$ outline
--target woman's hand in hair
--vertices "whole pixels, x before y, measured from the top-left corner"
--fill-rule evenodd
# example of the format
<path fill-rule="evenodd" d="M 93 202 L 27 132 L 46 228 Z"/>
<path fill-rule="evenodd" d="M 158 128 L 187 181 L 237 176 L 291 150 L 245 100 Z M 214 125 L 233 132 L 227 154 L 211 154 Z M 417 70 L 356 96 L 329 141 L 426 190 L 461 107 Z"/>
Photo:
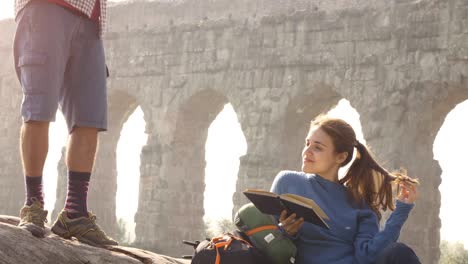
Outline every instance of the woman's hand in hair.
<path fill-rule="evenodd" d="M 404 182 L 401 182 L 399 187 L 400 191 L 397 197 L 398 200 L 405 203 L 412 204 L 414 203 L 418 196 L 417 188 L 415 185 Z"/>
<path fill-rule="evenodd" d="M 294 214 L 294 213 L 289 216 L 287 216 L 287 211 L 283 210 L 280 216 L 280 224 L 284 231 L 290 236 L 295 236 L 296 234 L 302 226 L 303 222 L 304 224 L 304 219 L 302 218 L 296 219 L 296 214 Z"/>

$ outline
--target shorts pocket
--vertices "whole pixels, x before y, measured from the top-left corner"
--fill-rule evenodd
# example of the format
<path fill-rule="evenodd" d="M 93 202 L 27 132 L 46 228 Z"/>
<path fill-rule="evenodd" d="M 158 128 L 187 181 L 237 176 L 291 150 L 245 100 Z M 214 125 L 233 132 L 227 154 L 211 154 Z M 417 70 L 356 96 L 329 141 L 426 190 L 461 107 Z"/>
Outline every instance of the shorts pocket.
<path fill-rule="evenodd" d="M 47 57 L 45 54 L 28 52 L 20 56 L 18 62 L 18 66 L 20 69 L 21 76 L 20 77 L 22 87 L 25 94 L 41 94 L 45 92 L 47 88 L 49 78 L 48 71 L 46 65 Z"/>

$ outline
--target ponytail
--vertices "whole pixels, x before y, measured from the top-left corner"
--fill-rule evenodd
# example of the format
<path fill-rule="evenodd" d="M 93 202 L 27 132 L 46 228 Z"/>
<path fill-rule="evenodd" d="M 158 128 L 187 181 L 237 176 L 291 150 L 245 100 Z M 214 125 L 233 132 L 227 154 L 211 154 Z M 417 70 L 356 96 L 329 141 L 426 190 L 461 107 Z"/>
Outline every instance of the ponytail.
<path fill-rule="evenodd" d="M 355 159 L 346 174 L 339 182 L 347 187 L 351 202 L 357 206 L 361 206 L 366 203 L 377 215 L 380 221 L 381 217 L 380 210 L 395 209 L 393 201 L 392 183 L 397 183 L 404 182 L 412 185 L 420 183 L 418 181 L 407 176 L 405 171 L 400 172 L 390 173 L 378 164 L 366 146 L 356 140 L 356 135 L 352 127 L 342 119 L 331 118 L 325 115 L 320 115 L 311 122 L 311 127 L 317 127 L 321 129 L 331 137 L 336 153 L 348 153 L 347 157 L 340 165 L 344 166 L 351 162 L 354 150 L 357 150 Z"/>
<path fill-rule="evenodd" d="M 418 184 L 418 181 L 407 176 L 405 172 L 399 172 L 391 173 L 386 170 L 377 163 L 365 145 L 364 145 L 357 140 L 354 145 L 357 151 L 355 159 L 344 177 L 340 181 L 340 183 L 348 187 L 350 197 L 355 204 L 360 205 L 364 202 L 377 214 L 379 221 L 381 218 L 380 210 L 386 211 L 387 209 L 394 210 L 395 206 L 393 202 L 392 183 L 406 182 L 410 184 Z"/>

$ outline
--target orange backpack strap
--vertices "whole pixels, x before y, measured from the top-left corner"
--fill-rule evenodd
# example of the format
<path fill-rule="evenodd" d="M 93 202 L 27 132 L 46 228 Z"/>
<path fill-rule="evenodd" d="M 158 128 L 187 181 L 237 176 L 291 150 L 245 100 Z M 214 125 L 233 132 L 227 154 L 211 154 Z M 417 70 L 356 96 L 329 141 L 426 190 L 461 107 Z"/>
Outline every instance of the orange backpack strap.
<path fill-rule="evenodd" d="M 230 234 L 225 235 L 213 238 L 212 239 L 211 241 L 214 246 L 216 250 L 217 255 L 216 256 L 215 264 L 220 264 L 220 257 L 219 248 L 224 247 L 224 250 L 227 250 L 230 245 L 234 240 L 238 240 L 243 242 L 248 245 L 250 246 L 252 245 L 248 242 L 242 239 L 237 237 Z"/>
<path fill-rule="evenodd" d="M 248 236 L 250 236 L 262 231 L 269 230 L 277 230 L 279 229 L 278 226 L 274 225 L 267 225 L 265 226 L 261 226 L 253 229 L 246 232 L 244 233 Z"/>
<path fill-rule="evenodd" d="M 253 246 L 247 241 L 241 238 L 231 235 L 230 235 L 232 240 L 237 240 L 242 242 L 246 244 L 251 247 Z"/>
<path fill-rule="evenodd" d="M 220 260 L 219 247 L 216 247 L 216 253 L 217 251 L 216 257 L 215 264 L 220 264 Z"/>
<path fill-rule="evenodd" d="M 216 257 L 215 264 L 220 264 L 220 257 L 219 248 L 223 247 L 226 248 L 230 245 L 233 239 L 233 237 L 231 236 L 221 236 L 213 238 L 212 237 L 211 243 L 212 241 L 212 245 L 214 245 L 216 252 Z"/>

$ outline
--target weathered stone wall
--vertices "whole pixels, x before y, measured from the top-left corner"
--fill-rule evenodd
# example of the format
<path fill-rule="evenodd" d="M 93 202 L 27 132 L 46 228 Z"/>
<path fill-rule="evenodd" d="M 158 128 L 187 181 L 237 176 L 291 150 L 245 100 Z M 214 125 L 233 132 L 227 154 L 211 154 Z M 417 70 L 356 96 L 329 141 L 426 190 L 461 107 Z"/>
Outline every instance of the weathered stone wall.
<path fill-rule="evenodd" d="M 137 243 L 161 253 L 176 255 L 189 251 L 179 242 L 183 239 L 200 239 L 203 233 L 204 149 L 209 125 L 226 103 L 231 103 L 236 111 L 248 144 L 247 154 L 241 159 L 236 192 L 233 197 L 236 208 L 246 201 L 239 192 L 248 187 L 268 188 L 277 172 L 282 169 L 299 169 L 300 152 L 310 119 L 345 98 L 358 110 L 366 139 L 378 158 L 391 170 L 403 166 L 422 181 L 420 200 L 402 232 L 401 239 L 415 248 L 423 263 L 437 263 L 439 248 L 440 168 L 432 153 L 434 139 L 448 112 L 457 104 L 468 98 L 468 2 L 460 0 L 420 1 L 399 0 L 387 1 L 343 1 L 333 5 L 326 1 L 279 1 L 275 0 L 241 1 L 190 1 L 172 3 L 144 2 L 116 5 L 110 8 L 110 26 L 105 38 L 109 69 L 110 131 L 102 135 L 90 200 L 92 208 L 106 225 L 115 226 L 115 209 L 116 175 L 115 150 L 122 125 L 137 105 L 142 107 L 149 137 L 142 154 L 139 206 L 136 216 Z M 2 181 L 0 198 L 8 203 L 1 205 L 3 212 L 15 214 L 21 205 L 23 185 L 17 151 L 19 120 L 20 91 L 12 67 L 11 40 L 3 37 L 0 42 L 1 127 L 0 144 L 10 154 L 0 157 Z M 12 36 L 14 26 L 11 20 L 0 23 L 0 36 Z"/>
<path fill-rule="evenodd" d="M 20 109 L 21 97 L 21 93 L 13 64 L 12 39 L 14 34 L 15 26 L 14 21 L 7 20 L 5 21 L 0 21 L 0 48 L 0 147 L 2 150 L 0 157 L 1 170 L 0 177 L 0 194 L 2 201 L 0 206 L 3 214 L 17 215 L 19 211 L 24 202 L 24 187 L 19 187 L 25 184 L 23 178 L 18 176 L 23 175 L 20 161 L 19 146 L 19 134 L 21 123 Z"/>

